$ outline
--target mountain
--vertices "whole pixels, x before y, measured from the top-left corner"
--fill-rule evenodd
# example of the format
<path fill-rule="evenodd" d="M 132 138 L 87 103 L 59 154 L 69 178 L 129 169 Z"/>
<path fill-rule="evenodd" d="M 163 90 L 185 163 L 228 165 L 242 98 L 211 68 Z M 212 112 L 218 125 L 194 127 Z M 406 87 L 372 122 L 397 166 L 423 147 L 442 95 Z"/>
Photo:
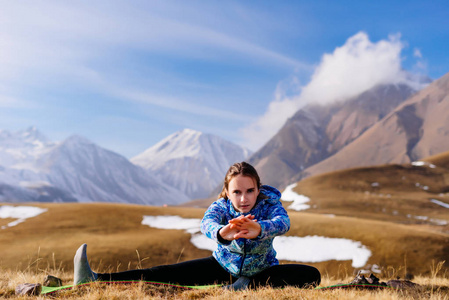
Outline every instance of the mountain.
<path fill-rule="evenodd" d="M 327 105 L 309 105 L 301 109 L 289 119 L 276 135 L 272 138 L 258 151 L 251 156 L 249 160 L 256 168 L 264 181 L 276 187 L 283 188 L 287 185 L 300 179 L 303 171 L 338 152 L 357 138 L 401 103 L 417 91 L 407 84 L 389 84 L 377 86 L 353 98 Z"/>
<path fill-rule="evenodd" d="M 56 145 L 54 143 L 49 141 L 47 137 L 46 137 L 34 127 L 30 127 L 30 128 L 12 133 L 5 130 L 0 130 L 0 166 L 7 167 L 15 166 L 17 168 L 21 168 L 16 164 L 23 164 L 32 163 L 36 157 L 49 150 Z"/>
<path fill-rule="evenodd" d="M 45 139 L 32 128 L 26 131 L 14 133 L 2 131 L 0 137 L 0 200 L 8 202 L 38 201 L 53 202 L 115 202 L 158 205 L 167 204 L 177 204 L 189 200 L 184 194 L 160 181 L 145 170 L 129 162 L 126 158 L 98 146 L 82 137 L 73 136 L 60 143 L 52 143 Z"/>
<path fill-rule="evenodd" d="M 448 73 L 401 104 L 351 143 L 346 146 L 334 155 L 305 170 L 304 174 L 309 176 L 314 174 L 353 167 L 375 165 L 389 163 L 406 163 L 449 150 L 449 73 Z"/>
<path fill-rule="evenodd" d="M 222 183 L 226 172 L 233 163 L 245 160 L 249 154 L 249 150 L 243 148 L 214 135 L 203 133 L 189 129 L 185 129 L 167 137 L 155 145 L 149 148 L 142 153 L 132 158 L 131 162 L 146 169 L 167 184 L 180 190 L 186 194 L 191 199 L 208 197 L 213 190 Z"/>
<path fill-rule="evenodd" d="M 0 201 L 9 202 L 30 202 L 34 201 L 43 202 L 76 202 L 77 200 L 71 193 L 59 188 L 52 186 L 47 180 L 46 176 L 39 171 L 35 166 L 35 162 L 38 157 L 52 150 L 58 144 L 51 141 L 44 135 L 34 127 L 12 133 L 5 130 L 0 130 Z"/>

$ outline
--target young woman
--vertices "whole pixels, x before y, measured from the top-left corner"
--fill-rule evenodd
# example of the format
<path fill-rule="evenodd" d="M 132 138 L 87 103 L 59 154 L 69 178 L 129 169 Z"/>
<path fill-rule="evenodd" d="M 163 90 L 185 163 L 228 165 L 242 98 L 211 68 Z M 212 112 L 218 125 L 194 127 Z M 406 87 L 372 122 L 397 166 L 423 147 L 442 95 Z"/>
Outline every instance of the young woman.
<path fill-rule="evenodd" d="M 273 239 L 277 236 L 286 233 L 290 227 L 290 220 L 280 201 L 281 194 L 277 189 L 260 183 L 260 179 L 255 169 L 249 163 L 243 162 L 232 165 L 227 172 L 219 199 L 212 204 L 205 213 L 201 223 L 201 232 L 218 243 L 217 249 L 213 252 L 213 256 L 169 265 L 164 265 L 150 268 L 114 273 L 95 273 L 90 269 L 86 254 L 86 243 L 78 249 L 74 259 L 74 285 L 95 280 L 104 281 L 142 280 L 174 283 L 184 285 L 203 285 L 220 283 L 225 284 L 227 288 L 236 290 L 265 285 L 276 287 L 294 286 L 298 287 L 315 286 L 320 283 L 321 276 L 318 270 L 311 266 L 296 264 L 287 264 L 279 265 L 273 245 Z"/>

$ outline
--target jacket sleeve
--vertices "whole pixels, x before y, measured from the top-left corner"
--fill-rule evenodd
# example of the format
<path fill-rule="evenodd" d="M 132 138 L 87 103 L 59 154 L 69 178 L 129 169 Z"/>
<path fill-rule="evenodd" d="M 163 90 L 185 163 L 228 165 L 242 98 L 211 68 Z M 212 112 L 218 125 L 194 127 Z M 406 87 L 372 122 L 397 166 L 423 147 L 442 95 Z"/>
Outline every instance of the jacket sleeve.
<path fill-rule="evenodd" d="M 288 215 L 281 202 L 279 201 L 271 207 L 267 219 L 259 221 L 261 228 L 261 232 L 257 238 L 260 239 L 273 238 L 276 236 L 281 235 L 287 232 L 290 228 L 290 220 Z"/>
<path fill-rule="evenodd" d="M 220 201 L 215 201 L 206 211 L 203 218 L 201 222 L 201 232 L 209 238 L 220 244 L 225 245 L 229 245 L 232 241 L 227 241 L 222 238 L 218 235 L 219 230 L 227 223 L 225 218 L 227 209 L 224 205 L 220 205 Z"/>

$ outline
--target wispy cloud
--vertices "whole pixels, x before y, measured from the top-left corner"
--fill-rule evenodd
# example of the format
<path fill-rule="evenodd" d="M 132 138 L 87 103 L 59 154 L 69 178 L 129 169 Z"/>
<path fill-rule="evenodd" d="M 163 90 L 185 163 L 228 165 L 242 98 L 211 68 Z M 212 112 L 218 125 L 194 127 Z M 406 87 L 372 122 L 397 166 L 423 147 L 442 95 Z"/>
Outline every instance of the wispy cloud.
<path fill-rule="evenodd" d="M 420 49 L 416 48 L 415 48 L 413 52 L 413 55 L 418 58 L 422 58 L 423 57 Z"/>
<path fill-rule="evenodd" d="M 231 121 L 248 121 L 248 114 L 237 114 L 230 111 L 226 111 L 222 109 L 216 109 L 209 106 L 199 105 L 185 99 L 181 99 L 162 95 L 156 95 L 146 92 L 123 90 L 116 92 L 116 96 L 120 97 L 120 98 L 143 104 L 153 105 L 158 107 L 167 108 L 172 110 L 195 115 L 198 116 L 205 116 L 223 119 L 227 119 Z"/>
<path fill-rule="evenodd" d="M 0 107 L 5 108 L 21 107 L 25 104 L 22 101 L 15 98 L 4 95 L 0 95 Z"/>
<path fill-rule="evenodd" d="M 186 59 L 202 61 L 213 61 L 225 64 L 252 64 L 262 68 L 303 69 L 311 71 L 311 66 L 277 51 L 268 44 L 259 44 L 256 39 L 248 39 L 249 34 L 243 26 L 239 31 L 228 32 L 226 22 L 231 22 L 226 18 L 220 19 L 218 25 L 214 25 L 218 21 L 201 12 L 201 4 L 182 5 L 183 9 L 172 3 L 139 1 L 134 5 L 120 1 L 76 2 L 50 2 L 44 1 L 29 3 L 14 1 L 3 4 L 0 20 L 0 79 L 7 87 L 4 91 L 0 105 L 11 105 L 18 102 L 20 96 L 19 92 L 36 88 L 54 91 L 66 88 L 84 90 L 99 94 L 117 97 L 124 101 L 151 105 L 186 113 L 195 116 L 206 116 L 225 117 L 234 121 L 251 121 L 249 117 L 230 111 L 224 111 L 212 101 L 197 101 L 198 94 L 174 95 L 165 91 L 161 86 L 170 84 L 165 82 L 158 83 L 154 80 L 155 90 L 150 91 L 141 77 L 145 75 L 130 68 L 136 54 L 141 56 L 140 60 L 145 64 L 145 56 L 154 58 L 159 56 L 171 59 Z M 176 73 L 176 68 L 155 70 L 158 73 L 165 72 L 168 79 L 186 75 Z M 192 86 L 205 86 L 205 82 L 198 78 L 184 78 Z M 184 17 L 185 9 L 190 11 L 189 17 Z M 239 25 L 229 23 L 230 27 L 235 28 Z"/>
<path fill-rule="evenodd" d="M 35 4 L 16 2 L 10 2 L 2 6 L 2 19 L 0 23 L 1 50 L 0 63 L 12 65 L 16 67 L 37 66 L 43 67 L 56 63 L 87 63 L 93 58 L 113 55 L 119 51 L 126 51 L 132 49 L 141 49 L 150 53 L 158 52 L 167 55 L 220 60 L 223 54 L 242 56 L 261 64 L 269 63 L 302 68 L 311 68 L 307 64 L 235 35 L 231 35 L 223 31 L 225 27 L 216 28 L 204 26 L 199 22 L 191 23 L 179 20 L 177 13 L 182 17 L 182 12 L 176 12 L 169 16 L 160 16 L 152 8 L 153 3 L 141 3 L 143 9 L 118 1 L 113 1 L 92 3 L 74 2 L 57 3 L 44 1 Z"/>

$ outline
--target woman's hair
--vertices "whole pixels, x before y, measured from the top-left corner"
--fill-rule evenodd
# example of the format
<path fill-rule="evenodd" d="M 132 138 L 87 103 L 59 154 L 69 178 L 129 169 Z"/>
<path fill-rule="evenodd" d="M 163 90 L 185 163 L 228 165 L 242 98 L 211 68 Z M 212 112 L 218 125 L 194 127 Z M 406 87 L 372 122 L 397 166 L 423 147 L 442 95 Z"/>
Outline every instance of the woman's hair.
<path fill-rule="evenodd" d="M 225 177 L 224 181 L 223 188 L 218 198 L 223 198 L 228 199 L 226 193 L 228 189 L 230 181 L 235 177 L 239 175 L 247 176 L 253 179 L 256 183 L 258 189 L 260 189 L 261 185 L 260 177 L 259 176 L 256 170 L 253 166 L 248 163 L 244 162 L 240 162 L 242 163 L 236 163 L 231 166 L 228 170 Z"/>

